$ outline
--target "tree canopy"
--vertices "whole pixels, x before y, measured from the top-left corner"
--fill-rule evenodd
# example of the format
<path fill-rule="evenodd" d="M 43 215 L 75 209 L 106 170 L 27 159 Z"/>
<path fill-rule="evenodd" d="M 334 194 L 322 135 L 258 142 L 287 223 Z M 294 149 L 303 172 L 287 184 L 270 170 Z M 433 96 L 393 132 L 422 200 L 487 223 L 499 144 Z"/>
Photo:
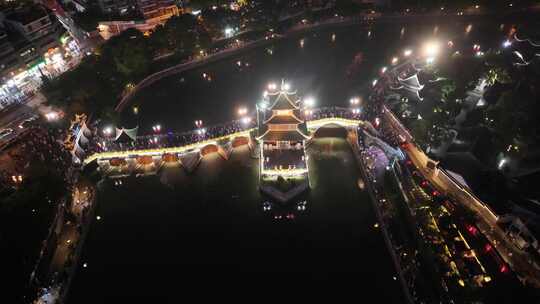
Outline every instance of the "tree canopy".
<path fill-rule="evenodd" d="M 190 14 L 171 17 L 163 26 L 158 26 L 149 37 L 144 36 L 141 32 L 135 29 L 129 29 L 110 39 L 98 48 L 94 55 L 85 57 L 77 68 L 63 74 L 58 78 L 44 81 L 43 92 L 50 104 L 64 110 L 68 117 L 77 113 L 92 113 L 98 116 L 114 118 L 116 116 L 113 109 L 118 99 L 129 84 L 137 83 L 152 72 L 152 64 L 155 56 L 169 52 L 184 56 L 192 54 L 210 46 L 211 38 L 207 30 L 196 17 Z"/>
<path fill-rule="evenodd" d="M 154 53 L 167 52 L 173 52 L 181 54 L 190 53 L 200 49 L 205 49 L 210 45 L 211 39 L 207 31 L 199 22 L 196 17 L 190 14 L 183 14 L 183 15 L 171 17 L 163 26 L 158 26 L 154 31 L 150 37 L 150 44 Z"/>

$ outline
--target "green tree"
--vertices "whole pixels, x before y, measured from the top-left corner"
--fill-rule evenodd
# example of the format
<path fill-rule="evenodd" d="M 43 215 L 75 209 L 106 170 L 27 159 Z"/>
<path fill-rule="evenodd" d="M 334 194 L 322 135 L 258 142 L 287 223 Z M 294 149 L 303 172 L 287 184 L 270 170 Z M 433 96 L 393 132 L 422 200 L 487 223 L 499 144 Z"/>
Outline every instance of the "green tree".
<path fill-rule="evenodd" d="M 135 80 L 146 74 L 149 70 L 152 59 L 151 52 L 145 37 L 141 32 L 135 29 L 129 29 L 116 36 L 111 38 L 102 48 L 102 54 L 103 60 L 107 60 L 111 62 L 119 76 L 128 81 Z"/>
<path fill-rule="evenodd" d="M 488 84 L 489 85 L 494 85 L 495 83 L 508 84 L 512 82 L 512 80 L 508 72 L 508 70 L 502 67 L 497 66 L 497 67 L 492 68 L 487 71 L 485 77 Z"/>
<path fill-rule="evenodd" d="M 184 14 L 179 16 L 174 16 L 167 21 L 164 26 L 158 27 L 150 37 L 150 44 L 152 47 L 154 52 L 173 51 L 179 54 L 190 54 L 199 48 L 204 49 L 210 45 L 211 39 L 206 29 L 198 21 L 192 14 Z"/>
<path fill-rule="evenodd" d="M 415 119 L 408 124 L 409 129 L 417 144 L 418 144 L 423 148 L 427 147 L 428 141 L 428 130 L 430 125 L 429 122 L 424 119 Z"/>
<path fill-rule="evenodd" d="M 441 81 L 443 82 L 441 86 L 441 97 L 442 101 L 446 102 L 450 100 L 450 99 L 454 99 L 455 100 L 456 85 L 455 81 L 454 81 L 450 79 L 448 79 Z"/>
<path fill-rule="evenodd" d="M 359 4 L 356 2 L 352 0 L 336 0 L 336 4 L 335 7 L 336 11 L 339 15 L 346 16 L 350 16 L 359 14 L 362 11 L 363 7 Z"/>
<path fill-rule="evenodd" d="M 89 7 L 86 11 L 74 14 L 73 18 L 76 24 L 84 30 L 90 32 L 97 30 L 98 23 L 107 19 L 103 16 L 97 7 Z"/>
<path fill-rule="evenodd" d="M 189 1 L 189 3 L 190 7 L 195 10 L 200 10 L 213 6 L 219 6 L 222 4 L 228 3 L 226 2 L 228 1 L 220 0 L 193 0 Z"/>

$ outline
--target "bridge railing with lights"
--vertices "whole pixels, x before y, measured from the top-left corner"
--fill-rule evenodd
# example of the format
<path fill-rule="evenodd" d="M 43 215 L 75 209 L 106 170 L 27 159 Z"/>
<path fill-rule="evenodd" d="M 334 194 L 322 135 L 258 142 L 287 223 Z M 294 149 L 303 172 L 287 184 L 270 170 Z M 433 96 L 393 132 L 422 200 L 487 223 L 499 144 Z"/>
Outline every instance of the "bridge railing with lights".
<path fill-rule="evenodd" d="M 217 144 L 221 141 L 225 141 L 238 137 L 242 137 L 251 136 L 250 133 L 256 130 L 255 121 L 253 119 L 246 123 L 241 120 L 237 120 L 226 124 L 222 124 L 179 133 L 151 134 L 139 136 L 131 143 L 117 143 L 114 138 L 100 136 L 93 138 L 89 155 L 84 161 L 84 165 L 96 159 L 104 159 L 118 157 L 125 157 L 131 155 L 136 151 L 138 155 L 157 155 L 167 153 L 180 153 L 205 146 L 211 144 Z M 308 129 L 317 128 L 325 124 L 334 123 L 344 126 L 352 126 L 357 125 L 361 118 L 360 112 L 353 112 L 352 109 L 340 107 L 322 107 L 312 109 L 306 114 L 306 118 Z"/>

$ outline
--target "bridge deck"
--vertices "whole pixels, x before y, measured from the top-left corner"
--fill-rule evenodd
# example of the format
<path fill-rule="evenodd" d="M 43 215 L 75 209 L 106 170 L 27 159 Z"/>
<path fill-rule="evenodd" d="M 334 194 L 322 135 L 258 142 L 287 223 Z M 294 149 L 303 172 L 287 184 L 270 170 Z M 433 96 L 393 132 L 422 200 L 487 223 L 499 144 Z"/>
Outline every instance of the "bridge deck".
<path fill-rule="evenodd" d="M 239 132 L 233 133 L 223 136 L 204 140 L 184 146 L 171 147 L 167 147 L 151 149 L 130 150 L 124 151 L 111 151 L 95 153 L 86 158 L 83 163 L 85 165 L 95 160 L 118 158 L 124 158 L 136 155 L 137 156 L 157 156 L 169 153 L 174 154 L 184 153 L 191 150 L 201 149 L 205 146 L 215 144 L 222 140 L 231 140 L 237 137 L 243 137 L 250 136 L 251 132 L 256 130 L 256 128 L 252 128 Z M 332 124 L 336 124 L 345 127 L 355 127 L 362 123 L 362 120 L 340 118 L 338 117 L 331 117 L 308 121 L 307 126 L 308 130 L 313 131 L 325 125 Z"/>

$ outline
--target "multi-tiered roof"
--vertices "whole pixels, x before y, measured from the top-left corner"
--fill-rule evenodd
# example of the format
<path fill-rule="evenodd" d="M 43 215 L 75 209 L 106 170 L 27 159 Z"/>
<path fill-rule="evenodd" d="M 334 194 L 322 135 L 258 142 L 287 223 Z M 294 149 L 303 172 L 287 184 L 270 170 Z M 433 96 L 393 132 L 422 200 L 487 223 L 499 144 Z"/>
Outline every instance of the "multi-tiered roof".
<path fill-rule="evenodd" d="M 299 118 L 300 110 L 298 104 L 298 100 L 296 96 L 296 92 L 288 92 L 283 84 L 281 90 L 268 93 L 268 97 L 271 105 L 269 109 L 273 112 L 270 118 L 263 122 L 267 130 L 257 139 L 267 142 L 276 142 L 280 141 L 299 142 L 309 138 L 301 129 L 300 125 L 305 122 Z"/>

